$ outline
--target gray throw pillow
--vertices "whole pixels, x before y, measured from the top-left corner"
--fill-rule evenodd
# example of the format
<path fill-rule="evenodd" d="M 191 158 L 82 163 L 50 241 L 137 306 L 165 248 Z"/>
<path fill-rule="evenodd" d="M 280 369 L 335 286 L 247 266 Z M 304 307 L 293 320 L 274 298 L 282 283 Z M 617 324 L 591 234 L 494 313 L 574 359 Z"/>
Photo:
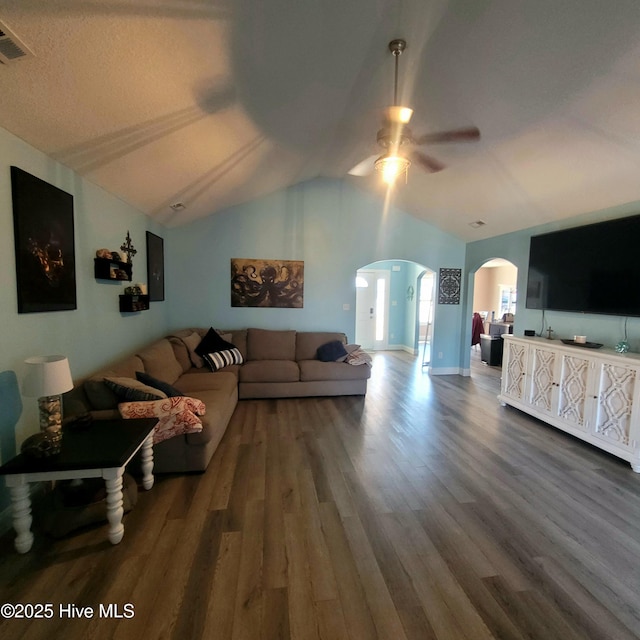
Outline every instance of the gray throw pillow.
<path fill-rule="evenodd" d="M 116 395 L 119 401 L 123 402 L 146 401 L 163 399 L 168 398 L 166 394 L 158 389 L 151 387 L 131 378 L 123 377 L 105 377 L 104 382 Z"/>
<path fill-rule="evenodd" d="M 136 377 L 138 381 L 153 388 L 161 391 L 165 393 L 167 397 L 177 397 L 185 395 L 176 388 L 170 384 L 160 380 L 144 372 L 136 371 Z"/>

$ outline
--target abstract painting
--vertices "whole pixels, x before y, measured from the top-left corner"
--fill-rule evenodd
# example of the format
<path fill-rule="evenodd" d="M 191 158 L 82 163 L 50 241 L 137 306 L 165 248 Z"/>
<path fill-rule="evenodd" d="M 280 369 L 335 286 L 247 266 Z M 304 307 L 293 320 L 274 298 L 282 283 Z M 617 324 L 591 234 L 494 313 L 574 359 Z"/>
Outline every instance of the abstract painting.
<path fill-rule="evenodd" d="M 231 307 L 242 307 L 303 308 L 304 269 L 304 261 L 257 259 L 231 259 Z"/>
<path fill-rule="evenodd" d="M 76 289 L 74 235 L 74 204 L 72 195 L 12 165 L 11 171 L 17 287 L 18 313 L 42 312 L 72 310 L 77 308 Z"/>
<path fill-rule="evenodd" d="M 460 304 L 461 284 L 461 280 L 462 270 L 454 268 L 440 268 L 439 273 L 439 285 L 438 304 L 448 304 L 455 305 Z"/>

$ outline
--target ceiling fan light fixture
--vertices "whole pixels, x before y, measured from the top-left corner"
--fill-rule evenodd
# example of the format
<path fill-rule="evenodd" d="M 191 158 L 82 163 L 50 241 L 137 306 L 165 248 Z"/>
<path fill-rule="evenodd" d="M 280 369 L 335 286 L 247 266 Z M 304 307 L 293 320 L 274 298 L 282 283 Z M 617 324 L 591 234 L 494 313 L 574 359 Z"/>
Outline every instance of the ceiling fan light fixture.
<path fill-rule="evenodd" d="M 394 184 L 396 180 L 400 175 L 404 174 L 406 183 L 408 169 L 412 162 L 406 157 L 394 154 L 384 154 L 375 161 L 375 169 L 381 173 L 383 181 L 390 185 Z"/>
<path fill-rule="evenodd" d="M 388 107 L 385 111 L 385 115 L 387 120 L 391 123 L 407 124 L 410 122 L 413 112 L 410 108 L 399 105 L 395 105 Z"/>
<path fill-rule="evenodd" d="M 390 42 L 388 47 L 394 59 L 394 77 L 393 104 L 383 110 L 383 126 L 378 130 L 376 139 L 378 147 L 382 149 L 382 156 L 370 156 L 353 167 L 348 173 L 357 176 L 369 175 L 375 169 L 381 176 L 383 181 L 390 185 L 394 183 L 400 174 L 404 173 L 406 183 L 410 164 L 409 156 L 417 166 L 429 174 L 436 173 L 445 169 L 445 165 L 431 156 L 411 148 L 419 145 L 478 141 L 481 135 L 477 127 L 471 126 L 414 137 L 409 125 L 413 111 L 398 102 L 398 75 L 399 58 L 407 46 L 406 40 L 396 39 Z"/>

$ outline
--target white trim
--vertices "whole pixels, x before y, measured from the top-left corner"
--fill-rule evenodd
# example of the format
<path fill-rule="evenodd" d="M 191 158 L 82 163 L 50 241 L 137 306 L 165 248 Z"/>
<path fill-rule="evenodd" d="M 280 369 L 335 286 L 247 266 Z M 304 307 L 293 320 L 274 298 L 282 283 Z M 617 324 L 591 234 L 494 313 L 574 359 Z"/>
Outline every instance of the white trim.
<path fill-rule="evenodd" d="M 407 345 L 401 344 L 392 344 L 387 346 L 384 350 L 389 351 L 393 350 L 402 351 L 414 356 L 419 355 L 414 348 Z M 370 350 L 373 351 L 375 350 Z"/>
<path fill-rule="evenodd" d="M 447 367 L 433 368 L 431 365 L 430 370 L 430 375 L 463 375 L 462 370 L 458 367 Z"/>

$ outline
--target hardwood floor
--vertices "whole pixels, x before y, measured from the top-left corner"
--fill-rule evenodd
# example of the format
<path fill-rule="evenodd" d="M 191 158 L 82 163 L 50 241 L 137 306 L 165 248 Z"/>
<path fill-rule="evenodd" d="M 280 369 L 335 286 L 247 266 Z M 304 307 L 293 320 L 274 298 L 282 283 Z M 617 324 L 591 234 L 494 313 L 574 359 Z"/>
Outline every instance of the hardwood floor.
<path fill-rule="evenodd" d="M 13 533 L 0 539 L 0 601 L 12 603 L 55 603 L 55 616 L 48 620 L 0 620 L 0 638 L 131 639 L 177 638 L 226 640 L 288 638 L 309 640 L 440 639 L 622 640 L 640 637 L 640 478 L 629 465 L 521 413 L 498 405 L 499 369 L 484 370 L 472 357 L 472 377 L 430 376 L 418 360 L 400 352 L 376 353 L 368 397 L 241 401 L 212 463 L 203 475 L 159 477 L 151 492 L 141 492 L 135 509 L 125 517 L 125 535 L 118 547 L 108 544 L 103 525 L 55 542 L 37 535 L 33 551 L 21 557 L 13 551 Z M 132 603 L 136 615 L 131 619 L 100 618 L 99 605 Z M 94 618 L 69 619 L 59 615 L 60 603 L 95 608 Z"/>

